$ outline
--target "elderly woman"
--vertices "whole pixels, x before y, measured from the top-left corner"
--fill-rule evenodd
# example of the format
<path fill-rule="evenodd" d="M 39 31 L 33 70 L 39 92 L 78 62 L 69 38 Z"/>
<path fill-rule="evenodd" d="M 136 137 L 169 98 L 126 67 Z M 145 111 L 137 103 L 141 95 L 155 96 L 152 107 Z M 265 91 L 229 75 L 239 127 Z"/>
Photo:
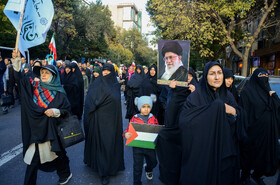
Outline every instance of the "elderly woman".
<path fill-rule="evenodd" d="M 278 143 L 278 137 L 280 117 L 280 101 L 276 93 L 270 89 L 268 73 L 264 68 L 258 68 L 253 73 L 247 85 L 241 92 L 239 104 L 246 110 L 248 118 L 248 128 L 247 132 L 248 138 L 241 144 L 241 157 L 242 179 L 242 183 L 245 185 L 250 183 L 250 176 L 256 184 L 264 184 L 261 176 L 271 176 L 275 175 L 278 165 L 278 155 L 277 151 Z M 251 170 L 253 170 L 253 174 L 251 174 Z"/>
<path fill-rule="evenodd" d="M 43 67 L 37 66 L 34 67 L 33 72 L 39 76 L 41 79 L 36 81 L 29 77 L 23 78 L 21 81 L 21 99 L 22 103 L 21 112 L 22 137 L 23 143 L 23 149 L 24 161 L 27 165 L 24 183 L 25 185 L 36 184 L 37 174 L 38 169 L 48 172 L 56 170 L 59 177 L 58 184 L 66 184 L 72 176 L 69 166 L 69 160 L 57 134 L 57 124 L 59 124 L 59 118 L 62 118 L 68 114 L 71 108 L 65 92 L 61 85 L 57 69 L 52 65 L 48 65 Z"/>
<path fill-rule="evenodd" d="M 181 139 L 182 155 L 180 176 L 179 180 L 180 184 L 187 184 L 228 185 L 239 184 L 239 158 L 238 139 L 242 139 L 244 137 L 243 126 L 246 122 L 242 109 L 239 108 L 233 96 L 226 88 L 224 82 L 223 67 L 217 62 L 210 62 L 205 65 L 202 78 L 197 89 L 193 93 L 189 95 L 180 114 L 179 125 L 181 133 Z"/>

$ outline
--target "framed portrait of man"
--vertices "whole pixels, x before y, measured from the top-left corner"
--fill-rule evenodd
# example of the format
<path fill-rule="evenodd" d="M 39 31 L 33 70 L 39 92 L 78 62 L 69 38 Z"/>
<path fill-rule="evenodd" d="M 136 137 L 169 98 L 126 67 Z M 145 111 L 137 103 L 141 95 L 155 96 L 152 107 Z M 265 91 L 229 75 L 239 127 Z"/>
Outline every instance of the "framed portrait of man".
<path fill-rule="evenodd" d="M 159 54 L 158 63 L 158 73 L 157 80 L 158 84 L 169 85 L 170 81 L 174 80 L 178 81 L 178 85 L 181 86 L 186 86 L 186 82 L 188 81 L 189 55 L 190 57 L 190 41 L 186 40 L 159 40 L 158 43 L 158 56 Z"/>

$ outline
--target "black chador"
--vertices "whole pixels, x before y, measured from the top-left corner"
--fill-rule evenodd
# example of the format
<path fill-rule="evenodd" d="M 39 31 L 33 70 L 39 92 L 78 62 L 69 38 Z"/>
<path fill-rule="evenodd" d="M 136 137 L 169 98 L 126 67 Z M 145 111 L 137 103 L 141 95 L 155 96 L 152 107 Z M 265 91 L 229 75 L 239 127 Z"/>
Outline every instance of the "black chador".
<path fill-rule="evenodd" d="M 149 67 L 149 71 L 148 72 L 143 80 L 142 84 L 141 84 L 139 92 L 139 96 L 149 96 L 152 94 L 156 95 L 157 99 L 157 100 L 154 104 L 152 108 L 151 113 L 157 118 L 158 118 L 159 106 L 159 97 L 161 90 L 160 86 L 157 83 L 157 66 L 155 65 L 153 65 Z M 155 73 L 153 77 L 150 73 L 151 69 L 154 69 L 155 71 Z M 161 124 L 163 124 L 162 122 Z"/>
<path fill-rule="evenodd" d="M 65 90 L 67 94 L 67 96 L 71 105 L 71 110 L 73 114 L 78 116 L 79 119 L 81 119 L 83 113 L 84 97 L 84 88 L 83 79 L 80 70 L 77 65 L 78 64 L 72 63 L 71 63 L 65 68 L 70 68 L 71 71 L 67 74 L 65 70 L 62 76 L 62 81 L 63 87 Z M 74 72 L 73 70 L 74 68 Z"/>
<path fill-rule="evenodd" d="M 122 129 L 123 131 L 122 122 L 122 111 L 121 104 L 120 85 L 117 81 L 113 65 L 109 64 L 105 64 L 101 70 L 109 70 L 111 73 L 105 76 L 101 75 L 91 85 L 88 92 L 85 103 L 84 124 L 86 134 L 86 138 L 84 156 L 84 162 L 95 171 L 99 173 L 100 177 L 107 177 L 112 175 L 116 175 L 118 171 L 124 170 L 124 155 L 123 146 Z"/>
<path fill-rule="evenodd" d="M 250 171 L 254 170 L 252 177 L 255 179 L 259 179 L 262 175 L 269 176 L 273 176 L 276 172 L 278 165 L 277 149 L 278 143 L 278 137 L 280 118 L 280 101 L 276 93 L 273 93 L 271 97 L 268 91 L 271 91 L 270 86 L 268 82 L 268 76 L 261 76 L 264 75 L 268 75 L 266 70 L 262 68 L 257 68 L 254 72 L 249 81 L 246 87 L 242 90 L 239 103 L 244 109 L 247 113 L 248 119 L 248 129 L 247 133 L 248 137 L 241 145 L 241 157 L 242 177 L 242 181 L 250 177 Z"/>
<path fill-rule="evenodd" d="M 143 80 L 145 75 L 143 70 L 142 66 L 138 65 L 137 66 L 135 70 L 135 73 L 132 75 L 130 79 L 127 83 L 127 109 L 126 118 L 130 120 L 134 114 L 138 113 L 138 110 L 134 103 L 134 101 L 135 97 L 139 97 L 140 96 L 139 91 Z M 137 69 L 140 69 L 140 73 L 137 72 Z"/>

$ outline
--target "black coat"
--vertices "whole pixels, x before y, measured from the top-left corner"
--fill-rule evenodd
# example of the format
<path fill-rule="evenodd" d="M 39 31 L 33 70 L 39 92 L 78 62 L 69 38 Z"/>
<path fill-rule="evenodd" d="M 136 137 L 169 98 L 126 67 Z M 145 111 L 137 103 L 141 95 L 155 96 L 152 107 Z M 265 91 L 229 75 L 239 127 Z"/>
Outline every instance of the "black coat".
<path fill-rule="evenodd" d="M 85 143 L 84 162 L 101 176 L 116 175 L 119 170 L 124 170 L 124 160 L 122 130 L 122 112 L 121 103 L 120 86 L 116 78 L 113 65 L 109 64 L 106 64 L 102 67 L 111 71 L 111 73 L 105 76 L 98 77 L 90 87 L 86 99 L 84 117 L 84 125 L 86 138 Z"/>

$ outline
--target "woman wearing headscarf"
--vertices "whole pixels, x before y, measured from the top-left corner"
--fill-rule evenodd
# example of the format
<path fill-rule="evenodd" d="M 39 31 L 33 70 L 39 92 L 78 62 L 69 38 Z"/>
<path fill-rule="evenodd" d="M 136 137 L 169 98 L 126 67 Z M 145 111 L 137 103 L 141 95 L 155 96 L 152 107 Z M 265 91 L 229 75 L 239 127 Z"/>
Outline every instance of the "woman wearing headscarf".
<path fill-rule="evenodd" d="M 137 65 L 135 72 L 127 83 L 127 109 L 126 118 L 130 120 L 137 112 L 138 114 L 138 110 L 134 103 L 135 96 L 136 97 L 140 97 L 139 91 L 143 80 L 145 75 L 143 69 L 141 65 Z"/>
<path fill-rule="evenodd" d="M 182 154 L 180 174 L 179 184 L 185 184 L 200 185 L 204 184 L 211 185 L 235 185 L 239 184 L 239 156 L 238 139 L 241 140 L 245 135 L 244 130 L 244 126 L 246 122 L 242 109 L 238 107 L 233 95 L 227 91 L 224 82 L 223 67 L 217 62 L 210 62 L 205 65 L 203 72 L 203 77 L 200 82 L 198 88 L 192 93 L 188 97 L 184 104 L 184 106 L 179 119 L 179 126 L 181 134 L 181 140 Z"/>
<path fill-rule="evenodd" d="M 116 175 L 119 171 L 124 170 L 124 156 L 123 149 L 122 126 L 122 114 L 120 89 L 120 85 L 117 81 L 114 68 L 112 64 L 106 63 L 103 67 L 101 76 L 96 79 L 89 89 L 86 99 L 84 116 L 85 140 L 84 162 L 101 176 L 102 184 L 108 184 L 110 180 L 108 176 Z"/>
<path fill-rule="evenodd" d="M 71 110 L 74 115 L 77 115 L 78 119 L 81 120 L 83 112 L 84 94 L 84 87 L 83 78 L 81 73 L 76 63 L 71 63 L 67 66 L 66 66 L 65 70 L 62 76 L 62 81 L 63 87 L 65 90 L 69 101 L 71 105 Z"/>
<path fill-rule="evenodd" d="M 148 71 L 144 79 L 143 80 L 139 90 L 139 96 L 149 96 L 152 94 L 156 95 L 157 99 L 158 100 L 160 93 L 161 89 L 159 85 L 157 83 L 157 66 L 155 65 L 153 65 L 148 68 Z M 158 117 L 159 105 L 160 104 L 156 101 L 153 106 L 151 112 L 156 118 Z"/>
<path fill-rule="evenodd" d="M 253 73 L 247 85 L 241 92 L 239 104 L 247 111 L 248 121 L 247 139 L 241 143 L 241 158 L 242 178 L 243 184 L 250 182 L 250 175 L 257 184 L 265 184 L 261 178 L 263 176 L 273 176 L 276 172 L 278 165 L 277 151 L 279 126 L 280 120 L 280 101 L 276 93 L 270 89 L 268 73 L 264 68 L 258 68 Z M 255 170 L 251 176 L 251 170 Z"/>
<path fill-rule="evenodd" d="M 238 102 L 238 97 L 239 99 L 238 94 L 236 88 L 233 82 L 234 82 L 234 74 L 232 70 L 228 68 L 224 68 L 224 74 L 225 84 L 227 88 L 233 95 L 236 101 Z"/>
<path fill-rule="evenodd" d="M 21 116 L 22 134 L 23 148 L 24 162 L 28 164 L 26 171 L 24 183 L 25 185 L 36 184 L 37 174 L 38 169 L 48 172 L 56 170 L 59 177 L 58 184 L 66 184 L 72 176 L 69 166 L 69 160 L 57 134 L 57 126 L 59 123 L 59 119 L 69 114 L 70 110 L 70 105 L 65 92 L 61 85 L 57 69 L 52 65 L 46 65 L 48 66 L 41 67 L 35 66 L 33 70 L 40 78 L 37 82 L 30 77 L 23 78 L 21 81 Z"/>
<path fill-rule="evenodd" d="M 99 77 L 101 73 L 101 68 L 99 66 L 95 66 L 93 70 L 93 74 L 90 82 L 91 85 L 97 78 L 98 77 Z"/>

